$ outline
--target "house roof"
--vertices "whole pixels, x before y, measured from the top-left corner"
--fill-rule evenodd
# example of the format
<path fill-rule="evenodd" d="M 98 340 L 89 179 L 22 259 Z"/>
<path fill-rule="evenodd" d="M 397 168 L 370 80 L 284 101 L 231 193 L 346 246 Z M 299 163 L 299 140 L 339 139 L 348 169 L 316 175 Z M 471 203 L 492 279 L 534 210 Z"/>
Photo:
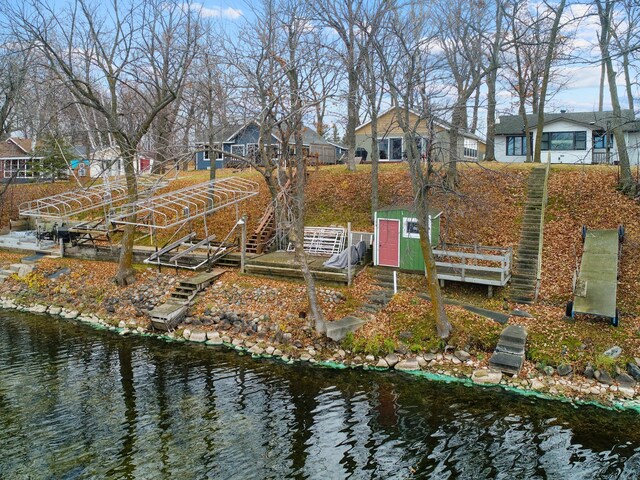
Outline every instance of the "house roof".
<path fill-rule="evenodd" d="M 324 137 L 319 134 L 314 130 L 308 127 L 303 127 L 303 143 L 306 145 L 318 144 L 323 145 L 331 145 Z"/>
<path fill-rule="evenodd" d="M 452 128 L 452 124 L 449 122 L 437 116 L 432 116 L 433 120 L 435 124 L 443 129 L 448 130 Z M 460 135 L 461 135 L 467 138 L 471 138 L 478 141 L 484 143 L 484 140 L 480 137 L 464 129 L 460 129 Z M 392 106 L 378 115 L 378 119 L 379 118 L 387 114 L 400 107 Z M 370 120 L 356 127 L 356 131 L 367 126 L 372 122 Z M 422 115 L 409 108 L 409 112 L 419 117 Z"/>
<path fill-rule="evenodd" d="M 215 134 L 215 138 L 216 142 L 227 143 L 232 143 L 234 138 L 250 125 L 254 124 L 259 127 L 260 123 L 255 119 L 253 119 L 243 123 L 236 123 L 220 128 Z M 329 145 L 328 141 L 314 130 L 308 127 L 303 127 L 303 145 L 320 144 Z M 196 145 L 207 145 L 209 140 L 204 140 L 200 142 L 197 142 Z M 271 135 L 279 142 L 282 140 L 274 133 Z"/>
<path fill-rule="evenodd" d="M 33 154 L 32 145 L 32 139 L 24 139 L 12 137 L 3 142 L 0 142 L 0 158 L 24 158 Z"/>
<path fill-rule="evenodd" d="M 88 155 L 88 149 L 86 146 L 82 145 L 75 145 L 71 147 L 71 151 L 73 154 L 75 159 L 86 159 Z"/>
<path fill-rule="evenodd" d="M 348 147 L 347 147 L 342 144 L 336 142 L 328 141 L 329 144 L 337 148 L 344 150 L 348 150 Z"/>
<path fill-rule="evenodd" d="M 595 129 L 607 130 L 607 123 L 615 119 L 614 115 L 612 111 L 605 111 L 601 112 L 571 112 L 549 113 L 544 114 L 544 125 L 560 121 L 566 121 L 586 126 Z M 522 134 L 524 130 L 524 121 L 520 115 L 508 115 L 504 116 L 500 116 L 500 122 L 496 124 L 496 135 L 517 134 Z M 624 131 L 640 131 L 640 122 L 636 120 L 633 111 L 629 110 L 622 110 L 621 115 L 623 123 L 622 127 Z M 527 114 L 527 120 L 530 129 L 536 127 L 538 122 L 537 115 L 531 114 Z"/>

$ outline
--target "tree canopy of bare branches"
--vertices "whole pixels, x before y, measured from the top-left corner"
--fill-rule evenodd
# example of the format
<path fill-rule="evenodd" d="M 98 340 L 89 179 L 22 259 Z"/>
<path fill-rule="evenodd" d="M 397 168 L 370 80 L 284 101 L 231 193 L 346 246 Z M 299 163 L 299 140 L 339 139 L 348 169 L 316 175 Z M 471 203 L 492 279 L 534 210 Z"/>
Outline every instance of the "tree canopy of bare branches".
<path fill-rule="evenodd" d="M 94 111 L 103 119 L 123 158 L 128 190 L 129 203 L 137 200 L 137 184 L 134 163 L 140 143 L 151 127 L 154 121 L 179 95 L 196 50 L 200 29 L 191 11 L 181 2 L 153 0 L 105 3 L 94 3 L 87 0 L 75 0 L 64 7 L 42 0 L 31 0 L 12 8 L 14 35 L 23 42 L 32 42 L 48 61 L 48 67 L 69 90 L 77 103 Z M 116 280 L 120 285 L 133 282 L 132 255 L 134 232 L 133 225 L 124 229 L 118 273 Z"/>

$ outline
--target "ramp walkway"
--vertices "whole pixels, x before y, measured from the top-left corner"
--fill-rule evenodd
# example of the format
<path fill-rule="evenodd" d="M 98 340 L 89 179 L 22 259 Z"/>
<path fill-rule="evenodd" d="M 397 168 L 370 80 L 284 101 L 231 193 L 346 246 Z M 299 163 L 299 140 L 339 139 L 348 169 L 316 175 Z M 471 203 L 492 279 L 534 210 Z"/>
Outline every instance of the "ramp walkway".
<path fill-rule="evenodd" d="M 621 257 L 624 234 L 624 228 L 605 230 L 588 230 L 583 226 L 584 248 L 580 266 L 574 277 L 574 300 L 567 305 L 567 314 L 572 317 L 576 314 L 590 314 L 610 318 L 612 325 L 617 326 L 619 317 L 616 305 L 618 273 L 619 262 Z"/>

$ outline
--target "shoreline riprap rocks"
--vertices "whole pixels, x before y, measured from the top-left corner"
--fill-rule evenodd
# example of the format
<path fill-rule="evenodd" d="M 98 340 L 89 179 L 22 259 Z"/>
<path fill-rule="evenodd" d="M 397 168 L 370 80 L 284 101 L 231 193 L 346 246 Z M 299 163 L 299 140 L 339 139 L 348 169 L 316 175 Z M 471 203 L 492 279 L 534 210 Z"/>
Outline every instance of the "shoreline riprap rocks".
<path fill-rule="evenodd" d="M 640 410 L 640 402 L 633 399 L 638 397 L 638 387 L 631 375 L 619 371 L 615 381 L 608 373 L 595 370 L 593 378 L 577 376 L 570 372 L 563 376 L 552 376 L 540 371 L 529 374 L 530 378 L 511 377 L 489 368 L 485 368 L 466 351 L 460 350 L 449 353 L 425 353 L 420 355 L 410 354 L 404 355 L 393 353 L 378 357 L 371 355 L 363 357 L 344 350 L 338 345 L 329 352 L 320 345 L 308 346 L 289 344 L 272 344 L 260 338 L 250 337 L 239 330 L 235 332 L 207 331 L 191 327 L 170 333 L 155 333 L 121 319 L 117 326 L 93 313 L 37 303 L 23 305 L 11 297 L 0 297 L 0 308 L 9 309 L 41 315 L 45 314 L 86 324 L 95 328 L 106 329 L 123 336 L 130 335 L 140 335 L 164 340 L 227 348 L 252 355 L 257 358 L 273 358 L 288 363 L 300 362 L 335 368 L 360 368 L 379 371 L 392 370 L 422 376 L 428 379 L 461 382 L 483 386 L 495 386 L 520 393 L 581 404 L 594 404 L 599 406 Z"/>

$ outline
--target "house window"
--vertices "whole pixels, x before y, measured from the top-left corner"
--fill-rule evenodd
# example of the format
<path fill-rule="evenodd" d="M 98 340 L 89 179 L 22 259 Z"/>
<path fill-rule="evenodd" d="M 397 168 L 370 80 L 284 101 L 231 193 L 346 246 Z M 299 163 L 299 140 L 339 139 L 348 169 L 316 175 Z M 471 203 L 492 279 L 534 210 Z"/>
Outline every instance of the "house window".
<path fill-rule="evenodd" d="M 256 159 L 258 155 L 259 150 L 259 146 L 255 143 L 250 143 L 252 144 L 247 144 L 247 156 L 252 159 Z"/>
<path fill-rule="evenodd" d="M 577 150 L 586 150 L 586 131 L 576 131 L 574 132 L 549 132 L 543 133 L 541 143 L 541 150 L 545 151 L 550 150 L 554 151 Z"/>
<path fill-rule="evenodd" d="M 207 161 L 210 159 L 210 150 L 208 146 L 205 146 L 204 149 L 204 154 L 203 158 L 206 162 Z"/>
<path fill-rule="evenodd" d="M 4 178 L 33 178 L 33 173 L 30 169 L 28 164 L 29 160 L 27 159 L 15 159 L 11 160 L 4 160 Z"/>
<path fill-rule="evenodd" d="M 381 139 L 383 140 L 379 140 L 379 159 L 382 160 L 387 160 L 389 159 L 388 152 L 388 139 Z"/>
<path fill-rule="evenodd" d="M 594 132 L 593 139 L 593 149 L 606 149 L 608 146 L 613 147 L 613 139 L 612 134 L 598 133 Z"/>
<path fill-rule="evenodd" d="M 232 154 L 244 157 L 245 153 L 245 145 L 241 144 L 239 145 L 231 145 L 231 152 Z"/>
<path fill-rule="evenodd" d="M 386 138 L 379 140 L 379 160 L 401 160 L 403 157 L 403 148 L 402 138 L 396 138 Z"/>
<path fill-rule="evenodd" d="M 402 138 L 390 138 L 389 141 L 390 142 L 391 158 L 393 160 L 398 160 L 402 159 L 403 149 L 403 145 Z"/>
<path fill-rule="evenodd" d="M 464 157 L 471 158 L 477 158 L 478 154 L 478 144 L 477 140 L 469 139 L 464 138 L 464 149 L 463 151 Z"/>
<path fill-rule="evenodd" d="M 527 155 L 527 143 L 525 140 L 525 136 L 506 136 L 506 156 L 523 156 Z"/>

